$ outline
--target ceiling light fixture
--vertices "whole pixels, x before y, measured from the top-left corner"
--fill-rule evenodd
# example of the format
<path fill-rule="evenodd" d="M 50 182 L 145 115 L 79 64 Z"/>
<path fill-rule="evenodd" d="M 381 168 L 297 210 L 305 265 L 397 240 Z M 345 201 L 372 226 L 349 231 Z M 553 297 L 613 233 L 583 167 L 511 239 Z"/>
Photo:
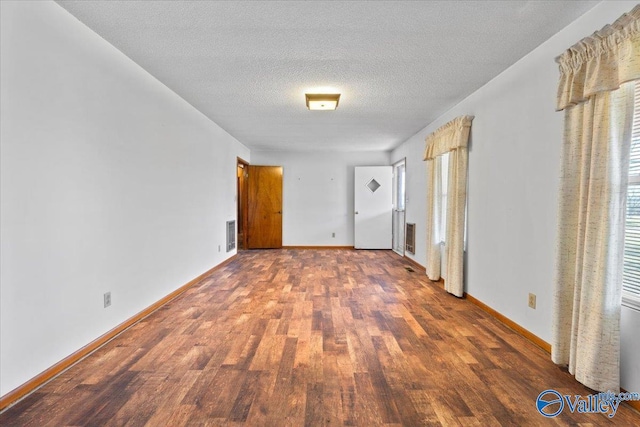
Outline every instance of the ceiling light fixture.
<path fill-rule="evenodd" d="M 309 110 L 335 110 L 339 104 L 340 94 L 317 94 L 305 93 L 306 101 L 306 105 Z"/>

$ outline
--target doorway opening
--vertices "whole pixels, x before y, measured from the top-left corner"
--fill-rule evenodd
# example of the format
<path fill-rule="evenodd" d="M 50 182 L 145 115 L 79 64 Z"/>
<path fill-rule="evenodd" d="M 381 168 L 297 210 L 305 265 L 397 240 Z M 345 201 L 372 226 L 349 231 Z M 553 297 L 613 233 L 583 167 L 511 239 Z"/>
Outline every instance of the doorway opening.
<path fill-rule="evenodd" d="M 238 235 L 237 242 L 238 250 L 259 249 L 273 249 L 282 247 L 282 208 L 283 170 L 282 166 L 265 166 L 251 165 L 241 158 L 237 158 L 237 201 Z"/>
<path fill-rule="evenodd" d="M 405 180 L 406 176 L 406 159 L 402 159 L 393 165 L 393 243 L 392 247 L 395 252 L 402 256 L 405 254 L 405 214 L 406 192 Z"/>
<path fill-rule="evenodd" d="M 247 224 L 248 220 L 247 203 L 248 199 L 247 184 L 247 178 L 248 176 L 247 171 L 249 163 L 238 157 L 237 160 L 237 213 L 237 238 L 238 250 L 243 250 L 247 249 Z"/>

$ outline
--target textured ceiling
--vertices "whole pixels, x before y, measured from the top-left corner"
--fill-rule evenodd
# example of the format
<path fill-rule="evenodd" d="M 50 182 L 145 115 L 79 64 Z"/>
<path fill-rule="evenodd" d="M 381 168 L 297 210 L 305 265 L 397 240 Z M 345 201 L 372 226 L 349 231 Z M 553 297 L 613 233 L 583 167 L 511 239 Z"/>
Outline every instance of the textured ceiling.
<path fill-rule="evenodd" d="M 94 1 L 57 1 L 67 10 L 248 147 L 259 150 L 388 150 L 397 146 L 595 5 L 595 1 L 463 1 L 322 2 L 306 1 L 289 2 L 127 1 Z M 313 112 L 306 109 L 304 94 L 309 89 L 326 87 L 338 90 L 342 95 L 338 110 Z"/>

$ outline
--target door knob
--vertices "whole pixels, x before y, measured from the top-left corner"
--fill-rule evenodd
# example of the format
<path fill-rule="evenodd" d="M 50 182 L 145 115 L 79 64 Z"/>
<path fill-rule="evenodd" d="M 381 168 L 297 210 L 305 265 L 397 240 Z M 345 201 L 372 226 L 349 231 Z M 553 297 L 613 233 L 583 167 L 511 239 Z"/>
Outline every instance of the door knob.
<path fill-rule="evenodd" d="M 355 211 L 356 216 L 358 213 L 358 211 Z"/>

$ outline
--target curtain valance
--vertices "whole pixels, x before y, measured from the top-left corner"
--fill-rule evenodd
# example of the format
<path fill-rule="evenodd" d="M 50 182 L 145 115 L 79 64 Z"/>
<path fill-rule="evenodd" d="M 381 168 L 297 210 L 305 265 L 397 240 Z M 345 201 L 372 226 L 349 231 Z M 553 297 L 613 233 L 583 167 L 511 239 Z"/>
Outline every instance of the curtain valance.
<path fill-rule="evenodd" d="M 622 84 L 629 81 L 640 79 L 640 4 L 630 12 L 622 16 L 611 25 L 606 26 L 592 35 L 581 40 L 556 58 L 560 69 L 560 78 L 557 97 L 557 111 L 585 102 L 589 97 L 599 92 L 615 90 Z"/>
<path fill-rule="evenodd" d="M 424 155 L 424 160 L 432 159 L 447 152 L 451 151 L 460 147 L 467 147 L 470 129 L 473 116 L 460 116 L 442 126 L 435 131 L 426 138 L 426 147 Z"/>

